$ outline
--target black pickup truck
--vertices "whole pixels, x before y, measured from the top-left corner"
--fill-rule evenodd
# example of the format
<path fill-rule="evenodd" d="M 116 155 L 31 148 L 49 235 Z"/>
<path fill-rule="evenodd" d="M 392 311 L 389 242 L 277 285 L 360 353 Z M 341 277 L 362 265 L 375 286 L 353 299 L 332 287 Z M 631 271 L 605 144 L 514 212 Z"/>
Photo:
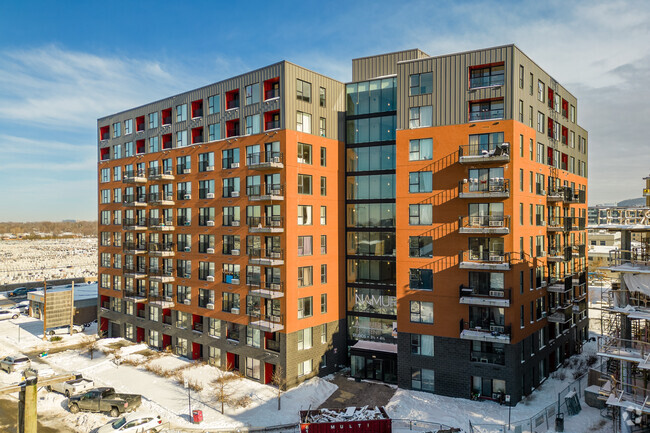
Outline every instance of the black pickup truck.
<path fill-rule="evenodd" d="M 109 412 L 111 417 L 116 417 L 125 412 L 130 412 L 137 409 L 141 404 L 141 396 L 134 394 L 117 394 L 114 389 L 109 387 L 102 387 L 93 389 L 82 394 L 70 397 L 68 401 L 68 407 L 71 413 L 76 413 L 80 411 L 101 412 Z"/>

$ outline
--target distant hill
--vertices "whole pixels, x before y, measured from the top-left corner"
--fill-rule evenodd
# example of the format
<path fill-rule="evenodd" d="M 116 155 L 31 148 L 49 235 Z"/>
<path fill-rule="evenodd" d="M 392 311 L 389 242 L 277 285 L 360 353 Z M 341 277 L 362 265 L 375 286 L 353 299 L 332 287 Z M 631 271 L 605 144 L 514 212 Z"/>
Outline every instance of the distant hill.
<path fill-rule="evenodd" d="M 629 199 L 618 202 L 618 206 L 645 206 L 645 198 L 641 197 L 642 198 Z"/>
<path fill-rule="evenodd" d="M 45 221 L 43 222 L 29 222 L 25 223 L 17 222 L 0 222 L 0 234 L 12 234 L 16 235 L 27 234 L 50 234 L 53 236 L 58 236 L 62 235 L 67 236 L 73 235 L 90 236 L 97 236 L 97 221 L 71 221 L 55 222 Z"/>

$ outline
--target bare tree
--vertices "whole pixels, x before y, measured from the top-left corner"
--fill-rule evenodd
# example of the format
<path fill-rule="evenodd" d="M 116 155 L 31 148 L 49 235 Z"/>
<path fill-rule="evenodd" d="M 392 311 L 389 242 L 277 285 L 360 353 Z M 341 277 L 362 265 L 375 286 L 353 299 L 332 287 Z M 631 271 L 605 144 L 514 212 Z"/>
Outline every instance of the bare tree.
<path fill-rule="evenodd" d="M 225 404 L 230 404 L 231 400 L 228 383 L 232 380 L 234 376 L 221 372 L 220 376 L 214 381 L 216 389 L 216 394 L 217 402 L 221 404 L 221 413 L 224 414 Z M 232 365 L 229 362 L 226 366 L 226 370 L 229 371 L 232 369 Z"/>
<path fill-rule="evenodd" d="M 278 364 L 275 368 L 271 378 L 271 383 L 277 387 L 278 391 L 277 397 L 278 403 L 278 411 L 282 410 L 281 409 L 281 396 L 282 392 L 286 389 L 286 379 L 283 373 L 283 368 Z"/>

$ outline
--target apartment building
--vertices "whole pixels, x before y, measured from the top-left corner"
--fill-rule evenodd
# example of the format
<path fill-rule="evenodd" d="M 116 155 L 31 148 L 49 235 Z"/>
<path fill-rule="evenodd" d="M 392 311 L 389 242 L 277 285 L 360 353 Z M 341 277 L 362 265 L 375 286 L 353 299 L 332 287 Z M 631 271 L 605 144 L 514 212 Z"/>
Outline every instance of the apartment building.
<path fill-rule="evenodd" d="M 268 383 L 279 365 L 290 387 L 315 374 L 327 374 L 342 364 L 350 364 L 352 376 L 394 383 L 401 387 L 460 397 L 519 401 L 569 356 L 579 351 L 586 336 L 586 238 L 587 132 L 577 124 L 577 99 L 513 45 L 435 57 L 416 49 L 352 60 L 352 82 L 343 84 L 286 62 L 99 120 L 100 330 L 159 347 L 172 347 L 177 353 L 243 371 L 251 378 Z"/>
<path fill-rule="evenodd" d="M 120 336 L 161 349 L 170 347 L 178 354 L 242 372 L 248 377 L 268 384 L 278 376 L 290 387 L 318 373 L 326 373 L 345 362 L 345 329 L 339 295 L 342 241 L 342 144 L 337 126 L 339 114 L 344 110 L 343 84 L 285 61 L 221 82 L 99 119 L 99 259 L 100 330 L 107 336 Z"/>

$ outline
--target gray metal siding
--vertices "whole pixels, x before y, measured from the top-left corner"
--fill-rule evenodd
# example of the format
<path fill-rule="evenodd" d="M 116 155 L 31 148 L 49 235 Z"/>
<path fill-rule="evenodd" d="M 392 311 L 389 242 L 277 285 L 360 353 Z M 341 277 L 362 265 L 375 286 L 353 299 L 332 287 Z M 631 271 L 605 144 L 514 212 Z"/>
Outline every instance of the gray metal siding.
<path fill-rule="evenodd" d="M 505 46 L 491 49 L 398 63 L 398 102 L 397 129 L 408 129 L 409 108 L 433 104 L 433 126 L 440 126 L 468 123 L 468 101 L 496 98 L 504 98 L 504 118 L 511 118 L 512 104 L 507 97 L 507 91 L 511 86 L 513 78 L 507 67 L 504 73 L 505 85 L 500 87 L 469 90 L 469 67 L 473 66 L 503 62 L 510 63 L 512 56 L 512 46 Z M 409 96 L 409 75 L 433 71 L 433 93 L 428 95 Z"/>
<path fill-rule="evenodd" d="M 389 75 L 397 74 L 397 63 L 403 61 L 418 59 L 428 57 L 427 54 L 418 49 L 413 49 L 392 53 L 355 59 L 352 62 L 352 82 L 363 81 L 382 76 Z"/>

